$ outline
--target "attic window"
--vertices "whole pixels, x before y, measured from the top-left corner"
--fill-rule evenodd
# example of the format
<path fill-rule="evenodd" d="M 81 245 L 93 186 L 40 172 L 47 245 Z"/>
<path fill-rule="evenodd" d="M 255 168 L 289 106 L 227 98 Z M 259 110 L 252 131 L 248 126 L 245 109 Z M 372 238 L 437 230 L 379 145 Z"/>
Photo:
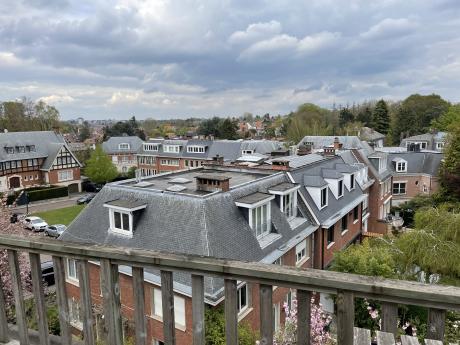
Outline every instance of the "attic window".
<path fill-rule="evenodd" d="M 204 146 L 200 146 L 192 145 L 187 147 L 187 152 L 190 153 L 203 153 L 205 152 L 205 148 Z"/>
<path fill-rule="evenodd" d="M 119 150 L 129 150 L 130 148 L 130 144 L 128 143 L 120 143 L 118 146 Z"/>
<path fill-rule="evenodd" d="M 159 145 L 157 144 L 144 144 L 144 151 L 153 151 L 157 152 L 159 147 Z"/>
<path fill-rule="evenodd" d="M 249 225 L 254 231 L 258 240 L 271 232 L 271 202 L 275 197 L 272 195 L 257 192 L 239 199 L 235 202 L 236 206 L 248 209 L 248 219 Z"/>
<path fill-rule="evenodd" d="M 29 152 L 33 152 L 37 151 L 35 149 L 35 145 L 28 145 L 27 147 L 27 151 Z"/>
<path fill-rule="evenodd" d="M 401 161 L 396 162 L 396 171 L 399 172 L 406 172 L 407 170 L 407 164 L 406 162 L 401 160 Z"/>
<path fill-rule="evenodd" d="M 355 187 L 355 178 L 354 174 L 351 174 L 350 177 L 350 190 L 353 190 Z"/>
<path fill-rule="evenodd" d="M 322 208 L 326 207 L 328 203 L 328 200 L 327 187 L 325 187 L 321 189 L 321 199 L 320 203 L 321 207 Z"/>
<path fill-rule="evenodd" d="M 242 150 L 242 154 L 245 155 L 252 155 L 254 152 L 254 150 Z"/>
<path fill-rule="evenodd" d="M 338 196 L 339 198 L 343 196 L 344 192 L 344 185 L 343 180 L 339 180 L 338 183 Z"/>
<path fill-rule="evenodd" d="M 14 148 L 12 147 L 5 147 L 5 150 L 7 154 L 14 154 Z"/>
<path fill-rule="evenodd" d="M 135 228 L 135 218 L 136 212 L 146 208 L 148 206 L 142 202 L 138 202 L 118 199 L 105 203 L 103 206 L 109 208 L 109 219 L 110 225 L 109 229 L 111 232 L 127 236 L 132 237 L 134 226 Z"/>

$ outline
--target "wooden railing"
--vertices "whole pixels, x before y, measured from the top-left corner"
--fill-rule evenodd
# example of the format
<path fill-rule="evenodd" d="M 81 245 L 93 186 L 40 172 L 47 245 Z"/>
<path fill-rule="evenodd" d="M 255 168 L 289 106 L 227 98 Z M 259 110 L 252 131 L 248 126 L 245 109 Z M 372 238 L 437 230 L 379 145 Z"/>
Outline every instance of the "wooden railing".
<path fill-rule="evenodd" d="M 132 266 L 134 301 L 135 345 L 146 345 L 146 322 L 144 306 L 144 268 L 155 268 L 161 270 L 161 283 L 164 339 L 166 344 L 176 344 L 174 314 L 173 271 L 184 271 L 192 275 L 193 345 L 205 344 L 204 299 L 204 276 L 220 277 L 225 280 L 225 298 L 226 344 L 236 345 L 238 341 L 237 280 L 259 284 L 260 294 L 260 328 L 261 344 L 273 344 L 272 286 L 281 286 L 297 289 L 298 313 L 297 345 L 310 345 L 310 302 L 312 292 L 323 292 L 337 295 L 337 340 L 339 345 L 352 345 L 354 341 L 354 297 L 365 297 L 381 301 L 383 306 L 382 317 L 382 331 L 396 334 L 397 328 L 397 304 L 417 305 L 429 308 L 428 338 L 442 340 L 444 335 L 445 310 L 460 310 L 460 289 L 449 286 L 429 285 L 406 281 L 400 281 L 311 269 L 304 270 L 283 266 L 222 260 L 212 258 L 174 254 L 152 251 L 93 245 L 84 245 L 52 240 L 20 238 L 0 235 L 0 248 L 8 251 L 9 264 L 12 276 L 17 323 L 21 345 L 29 344 L 18 258 L 18 252 L 28 252 L 31 266 L 33 289 L 36 306 L 40 345 L 49 345 L 39 253 L 53 256 L 62 345 L 71 345 L 71 332 L 65 283 L 64 258 L 78 259 L 80 295 L 84 320 L 83 325 L 84 341 L 86 345 L 95 345 L 95 337 L 92 325 L 94 320 L 89 282 L 89 260 L 100 262 L 102 277 L 101 283 L 105 321 L 108 328 L 108 345 L 123 345 L 121 308 L 119 286 L 119 265 Z M 4 342 L 8 339 L 3 295 L 0 299 L 0 341 Z"/>

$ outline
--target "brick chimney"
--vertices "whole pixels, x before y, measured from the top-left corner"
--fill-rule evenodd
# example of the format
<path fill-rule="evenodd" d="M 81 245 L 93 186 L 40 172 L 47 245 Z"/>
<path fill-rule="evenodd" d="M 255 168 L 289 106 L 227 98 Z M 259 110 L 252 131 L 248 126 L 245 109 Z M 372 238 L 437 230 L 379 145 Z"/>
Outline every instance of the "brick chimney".
<path fill-rule="evenodd" d="M 219 155 L 218 153 L 216 156 L 212 158 L 213 164 L 218 165 L 224 165 L 224 157 Z"/>
<path fill-rule="evenodd" d="M 196 181 L 196 189 L 199 191 L 214 192 L 218 191 L 225 192 L 229 191 L 229 181 L 231 177 L 225 176 L 218 174 L 212 174 L 202 174 L 195 177 Z"/>
<path fill-rule="evenodd" d="M 288 171 L 290 167 L 289 165 L 289 161 L 288 160 L 278 159 L 276 160 L 272 160 L 272 170 L 284 171 Z"/>
<path fill-rule="evenodd" d="M 335 147 L 324 147 L 323 151 L 323 155 L 326 156 L 335 156 L 335 151 L 336 151 Z"/>
<path fill-rule="evenodd" d="M 342 148 L 343 144 L 341 143 L 340 142 L 338 137 L 336 137 L 335 136 L 333 145 L 335 150 L 343 149 Z"/>
<path fill-rule="evenodd" d="M 299 147 L 297 153 L 297 155 L 302 156 L 306 155 L 311 154 L 312 150 L 312 145 L 308 143 L 309 144 L 305 144 L 299 145 Z"/>

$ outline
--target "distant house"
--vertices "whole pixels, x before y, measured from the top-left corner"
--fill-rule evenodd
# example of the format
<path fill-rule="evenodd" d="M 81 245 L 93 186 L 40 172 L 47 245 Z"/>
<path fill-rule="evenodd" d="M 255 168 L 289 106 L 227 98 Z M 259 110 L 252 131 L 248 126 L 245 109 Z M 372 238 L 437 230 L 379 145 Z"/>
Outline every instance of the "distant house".
<path fill-rule="evenodd" d="M 365 141 L 370 145 L 375 148 L 383 147 L 384 143 L 385 135 L 374 130 L 374 129 L 368 127 L 364 127 L 359 131 L 358 135 L 361 140 Z"/>
<path fill-rule="evenodd" d="M 121 137 L 110 137 L 107 141 L 103 142 L 102 147 L 105 153 L 107 153 L 111 158 L 113 163 L 116 167 L 119 173 L 127 173 L 131 167 L 137 167 L 136 155 L 142 147 L 143 141 L 139 137 L 135 136 L 123 136 Z"/>
<path fill-rule="evenodd" d="M 0 133 L 0 192 L 16 189 L 21 189 L 35 186 L 48 185 L 68 186 L 70 192 L 76 192 L 81 191 L 80 169 L 81 165 L 62 136 L 51 131 L 36 131 L 32 132 L 20 132 Z"/>
<path fill-rule="evenodd" d="M 388 153 L 388 164 L 392 172 L 393 178 L 392 190 L 393 194 L 393 205 L 397 206 L 402 203 L 411 199 L 417 195 L 431 195 L 437 191 L 439 187 L 439 170 L 443 157 L 443 153 L 433 152 L 408 152 Z"/>
<path fill-rule="evenodd" d="M 408 151 L 415 151 L 426 150 L 442 152 L 445 144 L 447 132 L 437 132 L 435 133 L 427 133 L 406 138 L 402 140 L 400 146 L 407 148 Z"/>

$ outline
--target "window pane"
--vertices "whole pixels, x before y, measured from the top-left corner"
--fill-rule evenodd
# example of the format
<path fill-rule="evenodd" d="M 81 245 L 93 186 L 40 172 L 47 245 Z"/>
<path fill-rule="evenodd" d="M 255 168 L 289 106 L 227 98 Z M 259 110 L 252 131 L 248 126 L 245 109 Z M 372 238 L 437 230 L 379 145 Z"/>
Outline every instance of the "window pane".
<path fill-rule="evenodd" d="M 154 302 L 153 300 L 154 306 L 154 315 L 161 317 L 162 317 L 162 301 L 161 290 L 159 289 L 154 289 Z"/>
<path fill-rule="evenodd" d="M 120 229 L 122 229 L 121 220 L 121 214 L 118 212 L 114 212 L 114 227 Z"/>
<path fill-rule="evenodd" d="M 182 297 L 174 296 L 174 306 L 175 318 L 175 322 L 180 325 L 184 325 L 185 327 L 185 301 Z"/>
<path fill-rule="evenodd" d="M 124 213 L 122 214 L 123 218 L 123 230 L 125 230 L 129 231 L 129 215 Z"/>

